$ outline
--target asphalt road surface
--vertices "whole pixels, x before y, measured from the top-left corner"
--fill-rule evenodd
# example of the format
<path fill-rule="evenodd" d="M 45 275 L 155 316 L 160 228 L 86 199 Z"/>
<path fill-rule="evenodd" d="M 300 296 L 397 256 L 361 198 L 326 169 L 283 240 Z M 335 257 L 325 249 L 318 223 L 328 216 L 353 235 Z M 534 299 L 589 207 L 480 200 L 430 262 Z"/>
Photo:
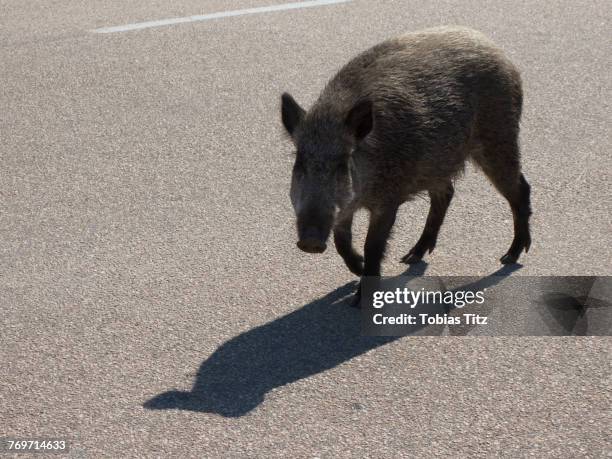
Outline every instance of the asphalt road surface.
<path fill-rule="evenodd" d="M 270 5 L 271 0 L 147 1 L 3 1 L 0 9 L 0 437 L 69 439 L 72 457 L 417 456 L 600 457 L 612 454 L 610 337 L 440 337 L 371 338 L 359 336 L 359 313 L 347 307 L 354 279 L 333 250 L 315 257 L 298 252 L 288 190 L 292 155 L 279 120 L 279 95 L 287 90 L 308 107 L 337 68 L 356 53 L 389 36 L 442 24 L 469 25 L 490 35 L 522 70 L 526 95 L 521 137 L 525 173 L 532 185 L 533 247 L 511 275 L 610 275 L 612 210 L 610 3 L 605 1 L 353 1 L 340 4 L 229 17 L 107 34 L 95 33 L 92 29 Z M 420 270 L 433 275 L 489 276 L 500 268 L 498 260 L 511 241 L 511 215 L 506 204 L 481 174 L 469 167 L 457 190 L 437 247 Z M 403 206 L 384 267 L 386 274 L 400 274 L 407 268 L 398 262 L 419 236 L 429 204 L 421 199 Z M 365 217 L 357 220 L 357 240 L 363 240 Z"/>

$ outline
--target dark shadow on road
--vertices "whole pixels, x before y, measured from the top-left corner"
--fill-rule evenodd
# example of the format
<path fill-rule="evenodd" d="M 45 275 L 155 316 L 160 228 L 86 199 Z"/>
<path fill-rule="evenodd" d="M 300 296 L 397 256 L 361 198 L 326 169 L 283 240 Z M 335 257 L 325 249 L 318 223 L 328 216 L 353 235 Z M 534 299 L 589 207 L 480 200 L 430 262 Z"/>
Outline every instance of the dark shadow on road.
<path fill-rule="evenodd" d="M 610 314 L 604 315 L 600 314 L 589 319 L 588 312 L 599 309 L 612 307 L 610 303 L 599 298 L 592 297 L 589 295 L 596 281 L 603 278 L 599 276 L 567 276 L 549 279 L 548 293 L 542 295 L 537 303 L 540 307 L 536 309 L 549 328 L 550 335 L 567 335 L 586 336 L 601 328 L 602 323 L 590 323 L 595 319 L 604 320 L 610 326 Z"/>
<path fill-rule="evenodd" d="M 517 263 L 515 264 L 508 264 L 503 266 L 495 272 L 472 283 L 466 284 L 451 290 L 468 292 L 469 291 L 476 292 L 484 290 L 495 286 L 503 279 L 507 277 L 514 272 L 521 269 L 523 265 Z M 451 307 L 449 311 L 450 315 L 458 315 L 466 312 L 473 313 L 477 313 L 485 317 L 490 315 L 495 306 L 490 302 L 486 302 L 481 305 L 474 304 L 467 308 L 461 308 Z M 465 336 L 478 325 L 462 323 L 460 325 L 456 325 L 448 328 L 450 336 Z"/>
<path fill-rule="evenodd" d="M 215 413 L 228 417 L 243 416 L 258 406 L 270 390 L 333 368 L 357 356 L 398 339 L 399 337 L 360 336 L 360 311 L 348 306 L 357 283 L 351 282 L 285 316 L 239 335 L 220 346 L 200 367 L 192 391 L 167 391 L 144 403 L 146 409 L 179 409 Z M 422 276 L 427 268 L 427 263 L 418 263 L 402 274 L 412 276 Z M 493 285 L 510 272 L 501 270 L 481 280 L 487 285 Z"/>

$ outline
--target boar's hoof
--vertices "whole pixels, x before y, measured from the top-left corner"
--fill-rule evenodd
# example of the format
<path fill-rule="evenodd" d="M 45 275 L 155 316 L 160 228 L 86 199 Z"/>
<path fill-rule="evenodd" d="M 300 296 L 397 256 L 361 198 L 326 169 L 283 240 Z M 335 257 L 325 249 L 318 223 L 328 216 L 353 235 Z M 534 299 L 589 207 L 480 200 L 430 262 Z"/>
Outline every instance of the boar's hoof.
<path fill-rule="evenodd" d="M 402 256 L 401 262 L 407 264 L 414 264 L 419 263 L 422 259 L 422 255 L 420 255 L 412 250 L 408 253 L 408 254 L 403 257 Z"/>
<path fill-rule="evenodd" d="M 509 264 L 514 264 L 517 262 L 518 258 L 518 256 L 508 253 L 501 257 L 500 261 L 501 263 L 506 265 Z"/>
<path fill-rule="evenodd" d="M 435 240 L 425 240 L 424 243 L 421 239 L 400 261 L 406 264 L 414 264 L 419 263 L 422 259 L 426 252 L 430 253 L 434 250 L 435 246 Z"/>
<path fill-rule="evenodd" d="M 354 274 L 358 276 L 362 276 L 364 268 L 364 261 L 363 257 L 359 255 L 355 255 L 355 256 L 345 259 L 345 262 L 350 271 Z"/>
<path fill-rule="evenodd" d="M 401 263 L 402 262 L 406 264 L 415 264 L 421 261 L 423 257 L 420 257 L 415 254 L 408 254 L 401 259 Z"/>

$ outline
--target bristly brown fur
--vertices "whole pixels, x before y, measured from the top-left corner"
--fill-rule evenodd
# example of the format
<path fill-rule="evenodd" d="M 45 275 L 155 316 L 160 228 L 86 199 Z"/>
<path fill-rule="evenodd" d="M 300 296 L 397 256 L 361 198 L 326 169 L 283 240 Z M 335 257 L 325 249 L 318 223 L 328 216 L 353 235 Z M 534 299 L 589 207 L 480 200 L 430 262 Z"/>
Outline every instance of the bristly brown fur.
<path fill-rule="evenodd" d="M 317 101 L 295 126 L 286 126 L 297 148 L 298 161 L 304 168 L 304 174 L 293 181 L 294 202 L 300 202 L 301 209 L 322 206 L 328 210 L 335 205 L 341 210 L 334 217 L 334 235 L 337 248 L 351 270 L 357 274 L 378 275 L 385 246 L 399 206 L 418 193 L 427 192 L 432 203 L 424 232 L 416 245 L 402 260 L 408 263 L 415 262 L 434 247 L 439 229 L 453 194 L 453 180 L 462 172 L 467 159 L 472 159 L 484 172 L 503 196 L 509 201 L 514 217 L 515 240 L 501 262 L 513 263 L 530 244 L 528 219 L 530 213 L 529 186 L 521 173 L 518 140 L 522 103 L 522 88 L 519 72 L 495 45 L 480 33 L 467 28 L 445 27 L 407 34 L 381 43 L 360 54 L 344 66 L 325 87 Z M 353 212 L 362 206 L 371 211 L 371 219 L 365 249 L 365 265 L 352 247 L 350 225 Z M 283 117 L 290 117 L 299 109 L 283 103 Z M 345 162 L 350 179 L 329 169 L 340 170 Z M 371 103 L 370 121 L 365 114 L 364 101 Z M 309 215 L 316 220 L 317 212 L 310 210 Z"/>

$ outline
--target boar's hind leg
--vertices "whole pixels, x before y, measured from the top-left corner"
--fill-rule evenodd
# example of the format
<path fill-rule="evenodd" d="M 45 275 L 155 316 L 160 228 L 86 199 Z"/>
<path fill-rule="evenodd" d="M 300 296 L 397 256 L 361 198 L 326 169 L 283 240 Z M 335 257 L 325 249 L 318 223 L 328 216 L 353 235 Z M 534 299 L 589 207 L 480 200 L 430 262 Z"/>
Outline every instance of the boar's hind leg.
<path fill-rule="evenodd" d="M 496 188 L 509 202 L 513 214 L 514 230 L 514 239 L 508 251 L 500 260 L 502 264 L 509 264 L 516 263 L 522 251 L 528 252 L 531 242 L 529 223 L 529 218 L 531 214 L 530 199 L 530 187 L 520 170 L 520 157 L 517 141 L 511 142 L 497 142 L 485 147 L 483 151 L 474 158 Z"/>
<path fill-rule="evenodd" d="M 430 202 L 430 208 L 423 233 L 416 244 L 400 261 L 407 264 L 413 264 L 419 262 L 427 251 L 431 253 L 435 247 L 439 231 L 444 219 L 454 193 L 454 188 L 450 180 L 442 190 L 429 190 Z"/>
<path fill-rule="evenodd" d="M 504 195 L 510 203 L 513 212 L 514 230 L 514 239 L 508 251 L 500 260 L 502 264 L 509 264 L 516 263 L 523 249 L 528 253 L 531 243 L 529 224 L 529 218 L 531 214 L 530 201 L 530 187 L 522 172 L 519 176 L 518 184 L 513 185 L 514 191 L 508 196 Z"/>
<path fill-rule="evenodd" d="M 350 271 L 359 276 L 363 275 L 363 257 L 356 252 L 352 244 L 352 231 L 353 213 L 351 213 L 343 218 L 334 226 L 334 242 L 338 253 L 340 254 Z"/>

